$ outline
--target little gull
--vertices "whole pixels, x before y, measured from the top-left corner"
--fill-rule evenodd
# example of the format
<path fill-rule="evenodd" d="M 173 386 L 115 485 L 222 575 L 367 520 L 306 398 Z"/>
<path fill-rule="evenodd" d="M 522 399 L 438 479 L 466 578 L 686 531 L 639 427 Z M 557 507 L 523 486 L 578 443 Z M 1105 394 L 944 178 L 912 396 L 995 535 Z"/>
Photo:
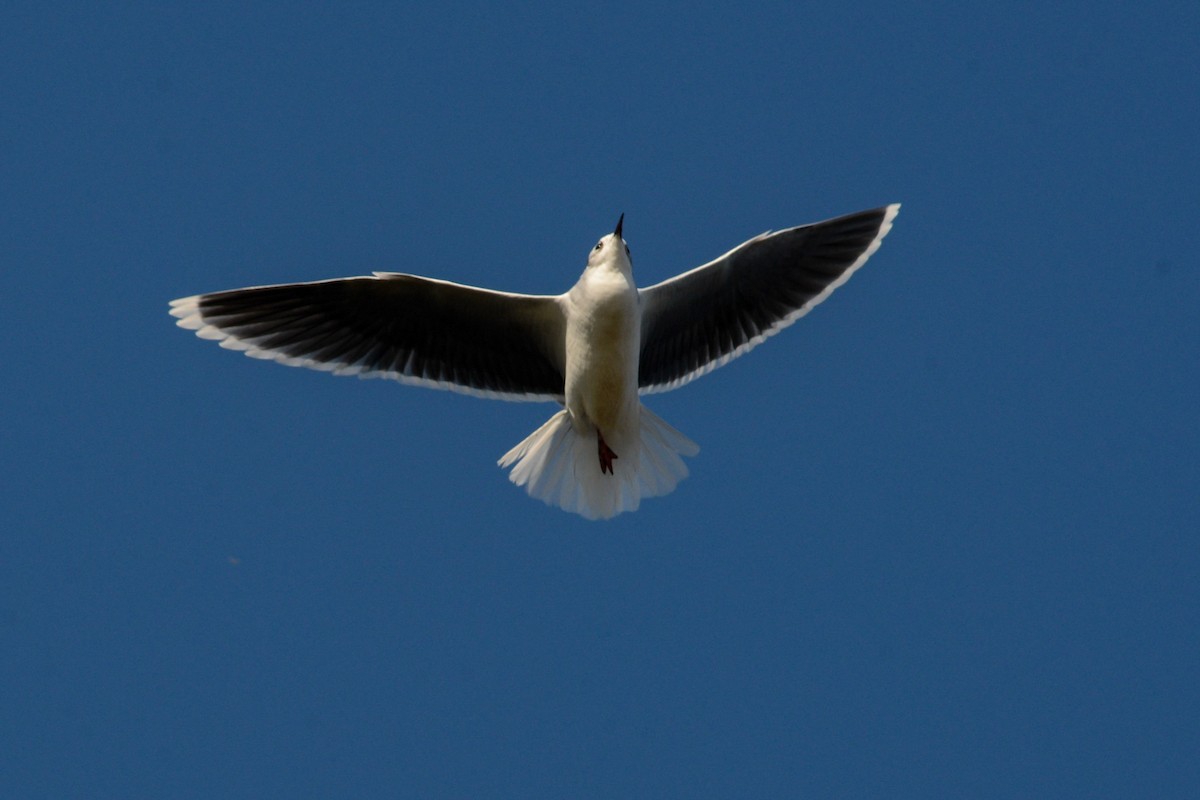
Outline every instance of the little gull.
<path fill-rule="evenodd" d="M 591 249 L 583 275 L 569 291 L 556 297 L 513 294 L 400 273 L 241 289 L 180 298 L 169 305 L 178 325 L 250 356 L 342 374 L 389 377 L 402 382 L 506 400 L 555 401 L 564 407 L 498 461 L 534 497 L 594 520 L 637 509 L 642 498 L 668 494 L 689 472 L 681 456 L 696 456 L 699 446 L 642 405 L 639 395 L 673 390 L 741 355 L 801 317 L 843 284 L 879 247 L 900 208 L 895 204 L 757 236 L 709 263 L 642 290 L 634 282 L 629 248 L 622 236 L 622 220 Z"/>

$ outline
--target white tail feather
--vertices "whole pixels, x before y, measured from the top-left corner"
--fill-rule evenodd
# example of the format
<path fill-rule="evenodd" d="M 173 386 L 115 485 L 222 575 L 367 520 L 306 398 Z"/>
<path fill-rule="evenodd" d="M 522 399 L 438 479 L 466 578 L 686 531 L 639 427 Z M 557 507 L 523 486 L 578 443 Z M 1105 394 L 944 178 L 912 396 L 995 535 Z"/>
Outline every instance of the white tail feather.
<path fill-rule="evenodd" d="M 525 487 L 530 496 L 590 519 L 604 519 L 638 508 L 641 498 L 666 495 L 689 473 L 681 456 L 694 456 L 700 451 L 696 444 L 645 407 L 641 405 L 638 438 L 622 444 L 610 475 L 600 472 L 596 434 L 582 435 L 575 430 L 570 413 L 565 409 L 558 412 L 498 461 L 502 468 L 512 467 L 509 477 L 513 483 Z"/>

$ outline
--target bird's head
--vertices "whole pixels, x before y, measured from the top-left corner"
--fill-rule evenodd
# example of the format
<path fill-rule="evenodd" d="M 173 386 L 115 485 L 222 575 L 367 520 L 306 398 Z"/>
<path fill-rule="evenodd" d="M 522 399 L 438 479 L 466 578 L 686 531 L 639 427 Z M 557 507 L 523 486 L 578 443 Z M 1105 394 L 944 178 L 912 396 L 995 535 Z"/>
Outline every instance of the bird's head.
<path fill-rule="evenodd" d="M 628 273 L 632 273 L 632 263 L 630 251 L 622 236 L 622 231 L 624 214 L 622 213 L 613 233 L 603 236 L 593 248 L 588 257 L 588 267 L 591 268 L 607 264 Z"/>

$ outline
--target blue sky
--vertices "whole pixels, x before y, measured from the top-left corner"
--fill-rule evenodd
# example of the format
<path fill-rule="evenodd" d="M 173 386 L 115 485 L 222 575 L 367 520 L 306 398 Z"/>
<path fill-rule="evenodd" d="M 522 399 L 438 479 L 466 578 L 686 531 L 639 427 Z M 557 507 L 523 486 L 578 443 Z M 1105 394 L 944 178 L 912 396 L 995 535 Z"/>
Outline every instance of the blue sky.
<path fill-rule="evenodd" d="M 1194 3 L 922 4 L 587 4 L 15 4 L 0 27 L 0 321 L 7 346 L 0 428 L 0 793 L 7 797 L 771 797 L 1189 797 L 1200 783 L 1199 316 L 1200 12 Z M 529 500 L 494 464 L 554 410 L 283 368 L 226 352 L 173 327 L 166 301 L 202 291 L 398 270 L 515 291 L 559 293 L 576 281 L 590 247 L 621 214 L 643 285 L 702 263 L 755 234 L 891 202 L 905 205 L 883 249 L 822 307 L 753 353 L 674 393 L 648 398 L 654 410 L 702 446 L 689 478 L 672 494 L 607 523 L 591 523 Z"/>

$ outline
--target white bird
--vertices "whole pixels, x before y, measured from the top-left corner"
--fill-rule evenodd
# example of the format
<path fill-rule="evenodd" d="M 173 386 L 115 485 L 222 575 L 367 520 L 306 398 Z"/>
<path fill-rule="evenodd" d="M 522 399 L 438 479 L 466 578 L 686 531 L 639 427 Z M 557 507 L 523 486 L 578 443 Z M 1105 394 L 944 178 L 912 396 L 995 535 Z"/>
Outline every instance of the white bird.
<path fill-rule="evenodd" d="M 640 403 L 640 395 L 672 390 L 730 361 L 794 322 L 842 285 L 879 247 L 900 207 L 893 205 L 757 236 L 713 261 L 648 288 L 636 288 L 630 254 L 622 235 L 622 221 L 592 249 L 582 276 L 568 292 L 554 297 L 513 294 L 399 273 L 240 289 L 181 298 L 169 304 L 178 325 L 250 356 L 342 374 L 389 377 L 404 382 L 500 399 L 557 401 L 564 407 L 497 462 L 534 498 L 594 520 L 637 509 L 641 498 L 668 494 L 689 472 L 681 457 L 696 455 L 699 447 Z"/>

